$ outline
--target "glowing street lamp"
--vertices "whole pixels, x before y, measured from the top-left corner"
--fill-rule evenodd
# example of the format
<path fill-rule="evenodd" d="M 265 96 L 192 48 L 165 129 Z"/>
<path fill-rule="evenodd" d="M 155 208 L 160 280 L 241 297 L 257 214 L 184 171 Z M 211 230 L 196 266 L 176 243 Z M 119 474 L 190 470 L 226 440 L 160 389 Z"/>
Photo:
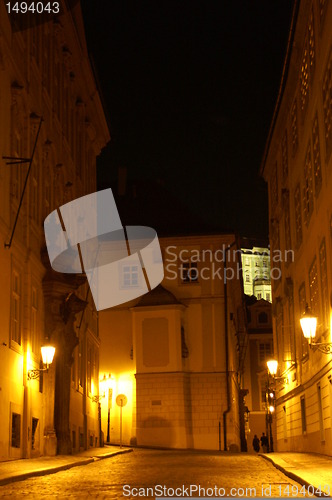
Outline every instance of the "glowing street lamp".
<path fill-rule="evenodd" d="M 316 349 L 326 354 L 332 354 L 332 342 L 312 342 L 316 335 L 317 323 L 317 319 L 310 311 L 308 305 L 306 305 L 305 313 L 300 321 L 301 326 L 304 337 L 309 340 L 309 347 Z"/>
<path fill-rule="evenodd" d="M 300 322 L 301 326 L 304 337 L 309 340 L 309 344 L 311 344 L 312 339 L 314 339 L 316 335 L 317 321 L 317 317 L 311 314 L 311 313 L 307 304 L 306 307 L 304 315 L 300 320 Z"/>
<path fill-rule="evenodd" d="M 278 361 L 273 359 L 272 359 L 268 361 L 267 362 L 268 372 L 273 376 L 275 376 L 277 372 L 278 368 Z"/>
<path fill-rule="evenodd" d="M 41 347 L 42 362 L 43 361 L 44 368 L 31 370 L 28 371 L 28 380 L 40 378 L 40 373 L 45 371 L 47 372 L 49 368 L 49 365 L 52 364 L 55 352 L 55 347 L 50 345 L 45 345 Z"/>

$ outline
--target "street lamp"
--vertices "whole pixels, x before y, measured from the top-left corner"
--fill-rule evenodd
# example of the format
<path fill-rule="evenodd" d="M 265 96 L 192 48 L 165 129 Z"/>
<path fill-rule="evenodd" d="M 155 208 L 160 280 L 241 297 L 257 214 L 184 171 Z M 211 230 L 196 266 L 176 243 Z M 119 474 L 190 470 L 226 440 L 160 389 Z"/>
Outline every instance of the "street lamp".
<path fill-rule="evenodd" d="M 270 375 L 273 377 L 273 380 L 278 381 L 282 380 L 283 382 L 288 383 L 288 378 L 286 377 L 281 376 L 281 377 L 276 375 L 278 370 L 278 361 L 273 359 L 267 361 L 268 373 Z"/>
<path fill-rule="evenodd" d="M 269 375 L 270 373 L 268 370 L 268 374 L 266 390 L 266 432 L 268 443 L 268 451 L 272 452 L 274 451 L 273 444 L 272 426 L 273 414 L 275 410 L 275 391 L 270 388 L 270 379 Z"/>
<path fill-rule="evenodd" d="M 44 368 L 37 369 L 31 370 L 28 371 L 28 380 L 40 378 L 40 373 L 45 371 L 47 372 L 49 368 L 49 366 L 53 361 L 54 356 L 55 352 L 55 347 L 54 347 L 50 345 L 45 345 L 41 347 L 42 360 L 43 362 Z"/>
<path fill-rule="evenodd" d="M 317 323 L 317 318 L 310 311 L 308 305 L 306 305 L 305 312 L 303 316 L 300 320 L 301 327 L 304 337 L 309 340 L 309 348 L 314 348 L 326 354 L 332 354 L 332 342 L 318 343 L 313 341 L 316 335 Z"/>

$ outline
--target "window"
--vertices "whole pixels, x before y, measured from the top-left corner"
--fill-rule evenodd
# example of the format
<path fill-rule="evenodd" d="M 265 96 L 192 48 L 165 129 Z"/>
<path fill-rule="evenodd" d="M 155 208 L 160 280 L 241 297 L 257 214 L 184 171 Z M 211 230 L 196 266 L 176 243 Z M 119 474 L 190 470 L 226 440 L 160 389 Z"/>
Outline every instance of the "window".
<path fill-rule="evenodd" d="M 273 353 L 272 346 L 271 342 L 267 342 L 263 343 L 259 343 L 259 361 L 260 363 L 264 363 L 269 359 L 271 358 Z"/>
<path fill-rule="evenodd" d="M 246 282 L 249 283 L 250 282 L 250 278 L 249 274 L 246 274 Z"/>
<path fill-rule="evenodd" d="M 317 392 L 318 412 L 320 431 L 320 437 L 321 441 L 325 441 L 324 423 L 323 416 L 323 410 L 322 399 L 321 388 L 320 384 L 317 384 Z"/>
<path fill-rule="evenodd" d="M 319 20 L 321 29 L 322 29 L 323 24 L 327 7 L 328 3 L 328 0 L 319 0 Z"/>
<path fill-rule="evenodd" d="M 312 170 L 311 151 L 311 147 L 309 143 L 307 150 L 305 159 L 304 174 L 304 181 L 303 198 L 304 220 L 308 227 L 310 220 L 313 210 L 313 183 Z"/>
<path fill-rule="evenodd" d="M 122 287 L 125 288 L 130 288 L 139 287 L 139 281 L 140 283 L 139 276 L 140 278 L 139 273 L 140 269 L 138 264 L 132 264 L 128 265 L 124 265 L 122 268 Z"/>
<path fill-rule="evenodd" d="M 329 313 L 329 301 L 328 286 L 327 269 L 326 248 L 325 241 L 324 237 L 320 245 L 319 254 L 320 275 L 321 281 L 321 286 L 322 308 L 322 312 L 323 312 L 322 316 L 325 327 L 328 327 Z"/>
<path fill-rule="evenodd" d="M 309 70 L 310 78 L 312 81 L 314 72 L 315 66 L 315 43 L 314 22 L 314 17 L 313 8 L 312 8 L 309 20 L 308 27 L 308 40 L 309 62 Z"/>
<path fill-rule="evenodd" d="M 33 417 L 32 420 L 32 428 L 31 445 L 31 449 L 34 450 L 35 450 L 36 439 L 37 437 L 37 432 L 39 432 L 38 426 L 39 422 L 39 419 Z"/>
<path fill-rule="evenodd" d="M 326 156 L 328 160 L 331 153 L 332 145 L 332 51 L 331 49 L 328 62 L 323 79 L 323 87 L 322 91 L 323 95 L 323 104 L 324 126 L 324 131 L 326 150 Z"/>
<path fill-rule="evenodd" d="M 21 345 L 21 277 L 17 270 L 12 270 L 12 283 L 11 306 L 11 340 L 15 342 L 16 344 Z"/>
<path fill-rule="evenodd" d="M 264 312 L 259 313 L 258 318 L 258 323 L 263 324 L 269 323 L 268 322 L 268 317 L 267 313 L 263 311 Z"/>
<path fill-rule="evenodd" d="M 270 302 L 271 302 L 271 297 L 270 293 L 266 293 L 266 300 Z"/>
<path fill-rule="evenodd" d="M 309 55 L 308 42 L 308 38 L 306 37 L 304 45 L 304 49 L 302 59 L 301 69 L 300 76 L 300 101 L 301 113 L 303 119 L 307 108 L 309 93 Z"/>
<path fill-rule="evenodd" d="M 262 294 L 261 293 L 257 293 L 257 298 L 259 301 L 262 297 Z"/>
<path fill-rule="evenodd" d="M 88 342 L 87 351 L 87 387 L 88 393 L 89 395 L 92 391 L 91 392 L 92 386 L 91 388 L 92 375 L 93 366 L 92 368 L 93 359 L 92 357 L 93 355 L 92 346 L 90 342 Z"/>
<path fill-rule="evenodd" d="M 287 441 L 287 411 L 286 406 L 283 406 L 283 430 L 284 440 Z"/>
<path fill-rule="evenodd" d="M 313 162 L 314 176 L 315 194 L 316 198 L 317 198 L 321 189 L 322 183 L 322 177 L 321 162 L 320 151 L 319 134 L 318 117 L 316 113 L 313 125 L 312 132 L 313 154 Z"/>
<path fill-rule="evenodd" d="M 310 302 L 312 313 L 318 316 L 319 318 L 319 292 L 318 283 L 317 264 L 316 257 L 315 257 L 309 270 L 309 286 L 310 298 Z"/>
<path fill-rule="evenodd" d="M 189 263 L 182 263 L 180 267 L 181 279 L 182 283 L 197 283 L 198 281 L 198 273 L 197 262 L 191 262 Z"/>
<path fill-rule="evenodd" d="M 284 216 L 284 222 L 285 240 L 285 244 L 286 250 L 292 248 L 291 241 L 291 236 L 290 215 L 290 208 L 289 195 L 289 191 L 285 189 L 284 191 L 283 189 L 283 194 Z"/>
<path fill-rule="evenodd" d="M 21 415 L 16 413 L 12 413 L 12 423 L 11 442 L 11 446 L 14 448 L 20 448 L 21 428 Z"/>
<path fill-rule="evenodd" d="M 305 398 L 303 395 L 300 400 L 301 410 L 301 417 L 302 429 L 302 433 L 306 433 L 307 428 L 306 423 L 306 413 L 305 402 Z"/>
<path fill-rule="evenodd" d="M 31 347 L 32 351 L 34 354 L 38 354 L 39 349 L 38 334 L 38 326 L 37 321 L 38 313 L 37 315 L 38 308 L 37 289 L 34 287 L 32 287 L 31 294 Z"/>
<path fill-rule="evenodd" d="M 76 450 L 76 431 L 73 430 L 72 433 L 72 449 L 75 450 Z"/>
<path fill-rule="evenodd" d="M 302 221 L 301 200 L 301 192 L 300 185 L 299 183 L 296 187 L 294 195 L 295 213 L 295 220 L 296 242 L 298 248 L 301 245 L 302 241 Z"/>
<path fill-rule="evenodd" d="M 294 157 L 298 147 L 298 134 L 297 113 L 297 101 L 295 100 L 291 110 L 291 128 L 292 148 L 292 153 Z"/>

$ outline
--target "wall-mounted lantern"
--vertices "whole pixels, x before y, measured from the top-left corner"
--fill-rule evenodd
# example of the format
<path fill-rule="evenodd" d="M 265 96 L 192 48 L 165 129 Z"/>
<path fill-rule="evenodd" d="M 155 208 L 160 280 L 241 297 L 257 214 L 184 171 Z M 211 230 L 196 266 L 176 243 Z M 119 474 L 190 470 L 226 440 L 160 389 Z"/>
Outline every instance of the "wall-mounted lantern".
<path fill-rule="evenodd" d="M 35 379 L 39 378 L 41 372 L 47 372 L 49 368 L 49 366 L 53 361 L 54 356 L 55 352 L 55 347 L 50 345 L 45 345 L 41 347 L 41 349 L 42 359 L 44 367 L 39 369 L 29 370 L 28 373 L 28 380 Z"/>

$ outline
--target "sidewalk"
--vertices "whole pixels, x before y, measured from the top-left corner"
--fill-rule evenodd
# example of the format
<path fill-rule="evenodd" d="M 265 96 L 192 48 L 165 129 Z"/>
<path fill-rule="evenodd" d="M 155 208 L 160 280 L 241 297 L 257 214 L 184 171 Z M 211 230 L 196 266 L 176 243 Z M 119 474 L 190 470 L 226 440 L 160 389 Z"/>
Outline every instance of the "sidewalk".
<path fill-rule="evenodd" d="M 279 452 L 274 452 L 267 454 L 259 454 L 264 458 L 271 462 L 286 475 L 299 483 L 308 487 L 310 484 L 309 493 L 319 497 L 319 491 L 321 491 L 323 497 L 325 492 L 328 496 L 332 496 L 332 457 L 311 453 Z"/>
<path fill-rule="evenodd" d="M 132 452 L 133 448 L 122 448 L 115 446 L 108 446 L 106 445 L 102 448 L 93 448 L 75 455 L 70 455 L 50 457 L 43 457 L 31 459 L 24 459 L 2 462 L 0 462 L 0 485 L 4 485 L 12 482 L 19 481 L 29 478 L 54 473 L 74 467 L 82 465 L 86 465 L 94 461 L 112 457 L 119 454 Z"/>

